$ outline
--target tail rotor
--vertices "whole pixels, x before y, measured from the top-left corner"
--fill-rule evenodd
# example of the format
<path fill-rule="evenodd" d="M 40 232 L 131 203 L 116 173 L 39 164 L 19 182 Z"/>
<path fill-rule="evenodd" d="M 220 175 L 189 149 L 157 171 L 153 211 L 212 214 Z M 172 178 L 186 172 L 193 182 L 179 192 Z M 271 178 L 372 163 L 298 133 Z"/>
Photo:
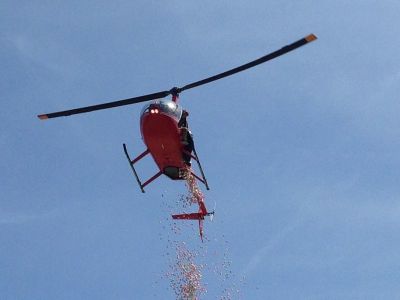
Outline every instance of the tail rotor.
<path fill-rule="evenodd" d="M 210 221 L 213 221 L 216 208 L 216 203 L 215 201 L 213 211 L 208 213 L 207 214 L 208 217 L 209 215 Z"/>

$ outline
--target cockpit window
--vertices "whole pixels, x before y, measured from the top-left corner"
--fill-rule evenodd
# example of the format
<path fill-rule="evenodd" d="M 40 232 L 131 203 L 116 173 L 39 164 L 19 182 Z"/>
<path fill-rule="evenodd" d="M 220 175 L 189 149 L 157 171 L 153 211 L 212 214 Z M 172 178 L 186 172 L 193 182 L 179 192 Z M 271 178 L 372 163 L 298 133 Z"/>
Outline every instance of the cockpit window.
<path fill-rule="evenodd" d="M 142 110 L 142 114 L 147 112 L 151 112 L 153 109 L 153 112 L 159 113 L 163 113 L 173 117 L 174 117 L 178 122 L 181 117 L 182 113 L 182 109 L 181 106 L 171 100 L 166 100 L 162 99 L 164 100 L 157 100 L 151 103 L 146 105 Z"/>

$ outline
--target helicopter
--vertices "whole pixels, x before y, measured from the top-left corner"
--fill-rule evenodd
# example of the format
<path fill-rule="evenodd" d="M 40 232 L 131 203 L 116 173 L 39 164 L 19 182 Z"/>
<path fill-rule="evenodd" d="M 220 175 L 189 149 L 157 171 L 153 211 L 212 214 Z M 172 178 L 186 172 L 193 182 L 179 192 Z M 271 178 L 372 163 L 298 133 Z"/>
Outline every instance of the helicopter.
<path fill-rule="evenodd" d="M 124 143 L 123 150 L 141 191 L 145 192 L 144 188 L 160 176 L 165 175 L 173 180 L 186 180 L 188 175 L 193 176 L 209 190 L 208 184 L 195 148 L 193 138 L 187 123 L 188 112 L 183 109 L 179 102 L 179 95 L 185 91 L 235 74 L 276 58 L 318 39 L 314 34 L 310 34 L 305 37 L 257 59 L 240 66 L 218 74 L 186 85 L 182 87 L 173 87 L 172 89 L 116 101 L 45 114 L 38 115 L 39 119 L 43 120 L 95 111 L 151 101 L 143 107 L 140 117 L 140 128 L 143 141 L 147 149 L 132 160 Z M 214 212 L 207 211 L 203 198 L 197 200 L 199 208 L 197 213 L 171 215 L 173 219 L 192 220 L 198 220 L 200 236 L 203 241 L 203 220 L 207 217 L 213 217 Z M 159 170 L 156 174 L 142 183 L 135 168 L 135 164 L 148 155 L 152 157 Z M 191 165 L 192 159 L 196 162 L 201 175 L 195 173 Z M 164 99 L 170 95 L 172 99 Z"/>

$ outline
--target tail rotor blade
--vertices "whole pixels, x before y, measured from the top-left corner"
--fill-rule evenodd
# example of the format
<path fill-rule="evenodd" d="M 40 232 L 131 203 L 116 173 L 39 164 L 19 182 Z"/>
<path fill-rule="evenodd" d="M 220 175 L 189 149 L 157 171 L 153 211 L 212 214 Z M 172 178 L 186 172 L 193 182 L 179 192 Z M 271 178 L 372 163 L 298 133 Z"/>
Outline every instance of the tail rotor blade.
<path fill-rule="evenodd" d="M 212 222 L 214 218 L 214 210 L 211 215 L 210 213 L 210 221 Z"/>

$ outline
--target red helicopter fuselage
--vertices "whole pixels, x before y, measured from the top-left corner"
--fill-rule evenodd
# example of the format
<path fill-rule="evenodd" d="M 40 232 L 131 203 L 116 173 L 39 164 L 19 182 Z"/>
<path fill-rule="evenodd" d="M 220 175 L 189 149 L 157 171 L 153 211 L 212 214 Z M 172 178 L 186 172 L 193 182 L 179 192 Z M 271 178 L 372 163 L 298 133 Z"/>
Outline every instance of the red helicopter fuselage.
<path fill-rule="evenodd" d="M 140 124 L 142 138 L 147 148 L 158 167 L 161 173 L 165 174 L 172 179 L 182 179 L 180 175 L 181 171 L 188 167 L 183 158 L 183 156 L 185 149 L 185 145 L 182 144 L 182 129 L 177 125 L 182 116 L 182 108 L 175 102 L 171 100 L 157 100 L 144 107 L 141 115 Z"/>
<path fill-rule="evenodd" d="M 123 145 L 125 153 L 140 187 L 144 193 L 144 187 L 163 174 L 174 180 L 182 180 L 187 179 L 188 172 L 205 185 L 208 190 L 209 188 L 197 154 L 195 149 L 193 140 L 186 121 L 187 112 L 183 110 L 177 102 L 177 97 L 173 97 L 172 100 L 162 99 L 156 100 L 145 106 L 142 111 L 140 121 L 140 127 L 143 140 L 147 148 L 145 151 L 132 160 L 129 155 L 125 144 Z M 159 168 L 159 172 L 143 183 L 140 180 L 134 166 L 137 162 L 148 154 L 151 155 L 154 161 Z M 201 173 L 201 177 L 195 174 L 191 167 L 191 158 L 196 162 Z"/>

